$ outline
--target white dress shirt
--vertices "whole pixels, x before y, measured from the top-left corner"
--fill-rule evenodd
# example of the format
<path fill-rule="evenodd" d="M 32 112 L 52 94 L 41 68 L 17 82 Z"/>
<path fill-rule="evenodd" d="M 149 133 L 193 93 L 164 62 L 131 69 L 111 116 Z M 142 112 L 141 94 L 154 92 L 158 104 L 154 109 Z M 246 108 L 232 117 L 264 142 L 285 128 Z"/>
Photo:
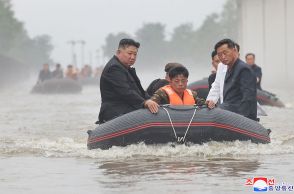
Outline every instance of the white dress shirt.
<path fill-rule="evenodd" d="M 220 99 L 220 103 L 223 103 L 223 94 L 224 82 L 227 70 L 227 65 L 222 64 L 224 63 L 219 63 L 217 69 L 215 81 L 213 82 L 210 90 L 206 100 L 211 100 L 216 104 Z"/>

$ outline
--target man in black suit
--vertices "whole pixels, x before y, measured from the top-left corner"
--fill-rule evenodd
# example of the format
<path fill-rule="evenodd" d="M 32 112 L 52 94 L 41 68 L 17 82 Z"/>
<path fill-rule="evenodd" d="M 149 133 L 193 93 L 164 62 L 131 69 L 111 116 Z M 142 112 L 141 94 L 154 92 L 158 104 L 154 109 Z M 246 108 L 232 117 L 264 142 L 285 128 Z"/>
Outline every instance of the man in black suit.
<path fill-rule="evenodd" d="M 258 89 L 262 90 L 261 86 L 262 72 L 261 68 L 255 64 L 255 54 L 253 53 L 249 53 L 245 55 L 246 62 L 249 66 L 250 65 L 256 77 L 256 79 L 257 89 Z"/>
<path fill-rule="evenodd" d="M 215 44 L 215 49 L 220 60 L 223 64 L 227 65 L 227 72 L 225 77 L 223 94 L 224 98 L 223 103 L 219 106 L 222 108 L 242 115 L 253 120 L 257 120 L 257 110 L 256 87 L 256 78 L 250 67 L 246 63 L 239 59 L 239 54 L 235 46 L 235 42 L 229 39 L 224 39 Z"/>
<path fill-rule="evenodd" d="M 150 107 L 151 112 L 157 112 L 158 108 L 158 104 L 150 100 L 146 100 L 150 97 L 146 93 L 142 87 L 139 79 L 136 74 L 135 68 L 131 67 L 135 63 L 137 55 L 138 49 L 141 44 L 131 39 L 122 39 L 119 43 L 118 49 L 116 53 L 105 66 L 101 75 L 100 82 L 101 102 L 101 106 L 99 116 L 99 121 L 96 122 L 97 124 L 105 122 L 119 116 L 144 107 L 144 105 Z"/>

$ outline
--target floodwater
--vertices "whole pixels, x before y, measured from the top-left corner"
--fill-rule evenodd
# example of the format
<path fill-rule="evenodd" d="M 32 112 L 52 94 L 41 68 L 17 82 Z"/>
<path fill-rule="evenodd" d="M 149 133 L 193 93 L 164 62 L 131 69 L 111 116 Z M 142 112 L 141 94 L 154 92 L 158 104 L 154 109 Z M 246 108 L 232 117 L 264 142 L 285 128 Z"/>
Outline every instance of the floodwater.
<path fill-rule="evenodd" d="M 109 150 L 87 150 L 86 144 L 87 138 L 87 130 L 95 128 L 95 123 L 99 110 L 100 96 L 98 87 L 84 87 L 82 94 L 62 95 L 47 95 L 29 94 L 33 83 L 29 82 L 0 91 L 0 133 L 0 193 L 10 193 L 14 194 L 23 193 L 72 193 L 110 193 L 169 193 L 253 193 L 253 187 L 245 185 L 247 179 L 255 177 L 266 177 L 275 180 L 276 184 L 289 186 L 294 185 L 294 107 L 294 91 L 273 90 L 287 104 L 287 108 L 263 107 L 269 115 L 261 118 L 261 123 L 272 130 L 271 137 L 273 142 L 269 144 L 255 144 L 248 142 L 211 142 L 201 145 L 192 145 L 188 147 L 183 145 L 172 146 L 168 145 L 147 146 L 142 143 L 122 148 L 114 147 Z"/>

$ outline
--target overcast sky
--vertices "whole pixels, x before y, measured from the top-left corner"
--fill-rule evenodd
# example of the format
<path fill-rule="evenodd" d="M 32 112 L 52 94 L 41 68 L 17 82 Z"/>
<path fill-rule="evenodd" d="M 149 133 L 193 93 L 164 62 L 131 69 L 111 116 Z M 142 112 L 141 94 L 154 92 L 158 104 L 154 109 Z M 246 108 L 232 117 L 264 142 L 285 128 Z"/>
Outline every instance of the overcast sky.
<path fill-rule="evenodd" d="M 220 12 L 226 0 L 11 0 L 13 5 L 13 9 L 17 18 L 24 23 L 30 37 L 38 35 L 47 34 L 51 36 L 54 47 L 52 54 L 52 58 L 56 61 L 66 65 L 71 62 L 70 44 L 66 43 L 70 40 L 82 40 L 86 41 L 85 50 L 85 62 L 89 64 L 91 55 L 93 66 L 97 61 L 97 49 L 101 50 L 101 46 L 104 44 L 106 36 L 110 33 L 125 32 L 132 35 L 145 23 L 154 22 L 159 22 L 165 25 L 167 36 L 170 35 L 173 29 L 183 23 L 192 23 L 195 28 L 200 26 L 206 16 L 214 12 Z M 79 63 L 80 61 L 80 45 L 76 45 L 76 50 Z"/>

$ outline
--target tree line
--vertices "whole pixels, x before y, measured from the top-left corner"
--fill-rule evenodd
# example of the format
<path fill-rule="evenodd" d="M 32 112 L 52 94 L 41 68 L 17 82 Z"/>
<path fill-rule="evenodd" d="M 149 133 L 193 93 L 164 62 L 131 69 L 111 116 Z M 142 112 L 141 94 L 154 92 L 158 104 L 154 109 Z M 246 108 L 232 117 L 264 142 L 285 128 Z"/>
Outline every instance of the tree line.
<path fill-rule="evenodd" d="M 236 40 L 238 36 L 238 16 L 237 9 L 239 0 L 228 0 L 220 14 L 213 13 L 206 17 L 206 18 L 200 27 L 196 29 L 189 23 L 180 25 L 173 29 L 171 36 L 167 38 L 165 30 L 165 25 L 160 23 L 147 23 L 137 30 L 133 36 L 124 32 L 120 32 L 115 34 L 111 33 L 105 38 L 105 44 L 102 48 L 104 57 L 111 58 L 117 48 L 118 41 L 122 38 L 128 37 L 133 38 L 141 43 L 140 53 L 137 61 L 138 65 L 147 66 L 151 69 L 171 61 L 175 61 L 190 65 L 208 65 L 210 58 L 210 54 L 215 43 L 222 38 L 229 37 Z M 10 0 L 0 0 L 0 69 L 0 81 L 12 75 L 18 77 L 21 75 L 27 76 L 31 69 L 35 71 L 39 69 L 41 64 L 45 62 L 52 63 L 50 56 L 53 47 L 51 43 L 51 37 L 47 35 L 42 35 L 31 38 L 28 34 L 23 23 L 17 20 L 12 9 Z"/>
<path fill-rule="evenodd" d="M 17 72 L 21 72 L 23 74 L 28 74 L 32 70 L 39 69 L 41 64 L 51 61 L 50 56 L 53 47 L 51 43 L 51 38 L 47 35 L 42 35 L 30 38 L 22 22 L 18 21 L 15 17 L 12 9 L 10 0 L 0 0 L 0 59 L 1 77 L 5 76 L 9 76 L 11 73 L 17 77 Z"/>
<path fill-rule="evenodd" d="M 193 25 L 188 23 L 180 25 L 173 30 L 171 37 L 167 40 L 165 29 L 165 25 L 160 23 L 147 23 L 137 30 L 133 36 L 125 32 L 120 32 L 116 34 L 111 33 L 106 37 L 105 44 L 102 48 L 105 57 L 108 58 L 112 57 L 117 47 L 119 40 L 126 37 L 133 38 L 141 43 L 141 45 L 137 62 L 138 65 L 147 66 L 151 68 L 156 67 L 170 61 L 176 61 L 184 64 L 197 65 L 202 65 L 204 66 L 210 63 L 210 55 L 215 43 L 221 39 L 226 38 L 237 40 L 238 36 L 238 14 L 237 9 L 239 0 L 228 0 L 220 14 L 215 13 L 208 15 L 202 24 L 198 29 L 194 29 Z"/>

